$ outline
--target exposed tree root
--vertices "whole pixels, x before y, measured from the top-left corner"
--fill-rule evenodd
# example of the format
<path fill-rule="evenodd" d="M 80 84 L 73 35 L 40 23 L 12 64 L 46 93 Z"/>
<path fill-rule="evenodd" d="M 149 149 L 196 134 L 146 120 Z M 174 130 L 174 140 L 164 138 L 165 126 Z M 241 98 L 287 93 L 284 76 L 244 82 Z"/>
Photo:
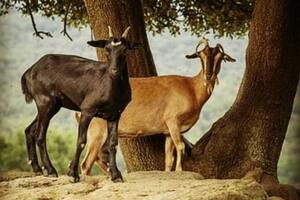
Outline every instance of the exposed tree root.
<path fill-rule="evenodd" d="M 253 170 L 248 172 L 243 178 L 244 179 L 254 179 L 263 186 L 268 195 L 274 197 L 273 200 L 277 199 L 279 200 L 281 198 L 285 200 L 299 200 L 300 198 L 300 190 L 290 185 L 284 184 L 280 184 L 277 178 L 271 175 L 266 174 L 261 168 L 257 168 Z"/>

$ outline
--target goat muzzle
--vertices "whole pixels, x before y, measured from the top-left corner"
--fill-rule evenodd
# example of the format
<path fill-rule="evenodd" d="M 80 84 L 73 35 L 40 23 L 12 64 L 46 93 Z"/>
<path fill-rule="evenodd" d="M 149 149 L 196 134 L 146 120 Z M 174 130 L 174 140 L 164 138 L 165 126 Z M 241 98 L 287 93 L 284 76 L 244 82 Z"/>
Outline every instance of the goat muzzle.
<path fill-rule="evenodd" d="M 119 73 L 120 72 L 116 69 L 114 67 L 111 71 L 111 73 L 113 76 L 117 76 Z"/>

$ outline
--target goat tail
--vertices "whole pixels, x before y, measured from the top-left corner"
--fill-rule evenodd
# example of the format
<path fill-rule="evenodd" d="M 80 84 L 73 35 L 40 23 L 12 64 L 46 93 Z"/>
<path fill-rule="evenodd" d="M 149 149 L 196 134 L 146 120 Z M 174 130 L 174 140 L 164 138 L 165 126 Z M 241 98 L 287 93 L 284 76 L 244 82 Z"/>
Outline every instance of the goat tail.
<path fill-rule="evenodd" d="M 21 85 L 22 91 L 25 96 L 25 99 L 26 103 L 31 103 L 33 99 L 33 97 L 31 93 L 29 92 L 26 79 L 26 73 L 24 73 L 21 79 Z"/>
<path fill-rule="evenodd" d="M 81 113 L 79 112 L 75 112 L 75 118 L 78 123 L 79 123 L 81 115 Z"/>

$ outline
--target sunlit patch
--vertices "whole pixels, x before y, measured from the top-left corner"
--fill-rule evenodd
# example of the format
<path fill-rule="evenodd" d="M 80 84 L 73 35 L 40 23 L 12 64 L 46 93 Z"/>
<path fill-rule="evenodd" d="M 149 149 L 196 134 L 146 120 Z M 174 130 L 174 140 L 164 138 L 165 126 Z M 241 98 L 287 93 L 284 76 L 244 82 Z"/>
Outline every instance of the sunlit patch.
<path fill-rule="evenodd" d="M 200 58 L 201 58 L 203 62 L 203 66 L 205 72 L 206 71 L 207 65 L 207 57 L 205 53 L 201 52 L 200 53 Z"/>

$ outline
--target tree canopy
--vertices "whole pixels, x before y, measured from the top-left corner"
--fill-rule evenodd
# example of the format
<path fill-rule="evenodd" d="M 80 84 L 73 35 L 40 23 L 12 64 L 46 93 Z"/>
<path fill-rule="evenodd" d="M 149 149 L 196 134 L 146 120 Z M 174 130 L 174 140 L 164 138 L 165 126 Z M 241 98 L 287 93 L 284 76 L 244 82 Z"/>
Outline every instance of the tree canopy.
<path fill-rule="evenodd" d="M 248 30 L 253 9 L 253 1 L 249 0 L 143 0 L 144 15 L 147 31 L 153 34 L 159 34 L 167 30 L 173 35 L 180 34 L 181 31 L 189 31 L 193 34 L 200 36 L 212 31 L 216 37 L 226 36 L 233 37 L 237 37 L 244 36 Z M 39 30 L 38 26 L 35 22 L 34 16 L 37 14 L 47 17 L 53 20 L 59 18 L 63 24 L 62 33 L 68 36 L 67 31 L 67 27 L 71 27 L 82 28 L 88 24 L 88 17 L 83 0 L 2 0 L 0 3 L 0 16 L 4 15 L 14 10 L 30 17 L 35 33 L 38 37 L 44 37 L 41 35 L 52 36 L 47 30 Z"/>

